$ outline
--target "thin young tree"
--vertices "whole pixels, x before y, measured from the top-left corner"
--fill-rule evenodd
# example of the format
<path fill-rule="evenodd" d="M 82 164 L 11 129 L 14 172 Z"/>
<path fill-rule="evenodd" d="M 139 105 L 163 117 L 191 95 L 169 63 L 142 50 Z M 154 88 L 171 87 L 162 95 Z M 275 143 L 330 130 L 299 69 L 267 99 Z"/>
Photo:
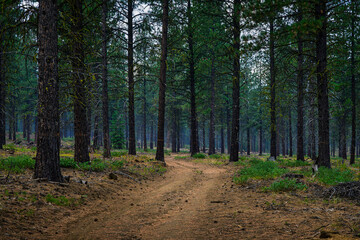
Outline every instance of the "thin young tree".
<path fill-rule="evenodd" d="M 56 0 L 39 0 L 39 7 L 38 30 L 38 41 L 39 49 L 38 62 L 39 68 L 38 91 L 38 127 L 37 150 L 36 161 L 35 165 L 34 178 L 45 178 L 51 181 L 62 182 L 63 180 L 60 169 L 60 125 L 59 102 L 58 58 L 58 46 L 57 21 L 58 13 Z"/>
<path fill-rule="evenodd" d="M 165 112 L 165 102 L 166 80 L 166 70 L 167 48 L 168 22 L 168 16 L 169 4 L 168 0 L 162 0 L 162 8 L 163 12 L 162 19 L 162 30 L 161 53 L 160 73 L 159 84 L 159 102 L 158 123 L 157 146 L 156 156 L 156 160 L 161 161 L 165 163 L 164 154 L 164 134 Z"/>

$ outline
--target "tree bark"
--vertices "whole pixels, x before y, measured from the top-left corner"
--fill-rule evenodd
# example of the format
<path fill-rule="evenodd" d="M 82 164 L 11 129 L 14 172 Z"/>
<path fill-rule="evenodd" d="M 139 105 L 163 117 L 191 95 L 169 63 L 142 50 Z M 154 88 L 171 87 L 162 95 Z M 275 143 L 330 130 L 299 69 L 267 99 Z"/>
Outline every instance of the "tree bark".
<path fill-rule="evenodd" d="M 133 4 L 134 0 L 128 0 L 128 14 L 127 18 L 128 22 L 128 78 L 129 92 L 128 90 L 129 98 L 129 108 L 128 112 L 129 118 L 129 149 L 128 153 L 131 155 L 136 155 L 136 147 L 135 128 L 134 97 L 134 77 L 133 54 Z"/>
<path fill-rule="evenodd" d="M 210 110 L 210 114 L 209 133 L 209 150 L 208 154 L 210 155 L 215 154 L 215 108 L 215 58 L 214 53 L 213 53 L 211 65 L 211 77 L 210 75 L 211 81 L 211 86 L 210 91 L 211 91 Z"/>
<path fill-rule="evenodd" d="M 187 5 L 188 29 L 188 34 L 189 56 L 189 69 L 190 91 L 191 112 L 190 121 L 190 148 L 191 156 L 199 152 L 199 148 L 198 127 L 196 107 L 196 100 L 195 77 L 195 67 L 193 43 L 193 32 L 192 21 L 191 4 L 191 0 L 187 0 Z"/>
<path fill-rule="evenodd" d="M 318 134 L 319 138 L 318 147 L 319 150 L 318 165 L 326 167 L 331 168 L 329 146 L 329 113 L 328 90 L 327 67 L 327 35 L 326 37 L 327 29 L 327 11 L 326 6 L 327 0 L 318 0 L 315 5 L 315 19 L 321 21 L 322 25 L 317 31 L 316 44 L 316 57 L 317 67 L 316 72 L 317 78 L 318 100 Z"/>
<path fill-rule="evenodd" d="M 162 0 L 162 7 L 163 11 L 162 22 L 162 30 L 161 53 L 160 73 L 159 84 L 159 103 L 158 122 L 157 147 L 156 156 L 156 160 L 161 161 L 165 163 L 164 154 L 164 134 L 165 112 L 165 104 L 166 82 L 166 70 L 167 50 L 167 46 L 168 24 L 168 12 L 169 8 L 168 4 L 168 0 Z"/>
<path fill-rule="evenodd" d="M 3 54 L 2 43 L 3 41 L 1 35 L 0 37 L 0 149 L 3 149 L 3 145 L 7 144 L 6 143 L 6 135 L 5 131 L 6 127 L 5 128 L 6 118 L 5 109 L 6 89 L 5 78 L 4 69 L 4 65 Z M 0 27 L 0 32 L 2 32 L 2 30 Z"/>
<path fill-rule="evenodd" d="M 108 81 L 107 77 L 108 73 L 107 64 L 107 27 L 107 17 L 108 11 L 107 4 L 107 0 L 104 0 L 102 6 L 102 43 L 102 112 L 103 134 L 103 144 L 104 146 L 103 157 L 108 159 L 111 155 L 110 149 L 111 149 L 110 143 L 109 124 L 109 116 L 108 85 Z M 94 134 L 94 140 L 95 138 L 95 132 Z"/>
<path fill-rule="evenodd" d="M 352 121 L 351 136 L 350 159 L 350 164 L 354 164 L 355 162 L 355 156 L 356 134 L 356 90 L 355 69 L 355 18 L 355 7 L 356 1 L 352 0 L 351 3 L 352 10 L 351 29 L 351 90 L 352 112 Z"/>
<path fill-rule="evenodd" d="M 303 46 L 302 33 L 298 32 L 297 39 L 298 37 L 298 57 L 297 82 L 298 86 L 297 97 L 297 160 L 305 161 L 304 160 L 304 121 L 303 113 L 304 103 L 304 87 L 303 64 Z M 301 6 L 299 6 L 298 15 L 298 22 L 301 22 L 303 18 L 303 15 Z M 298 1 L 299 4 L 301 4 L 301 1 Z"/>
<path fill-rule="evenodd" d="M 154 131 L 153 130 L 153 121 L 151 121 L 150 136 L 150 149 L 153 149 L 153 141 L 154 143 L 153 135 Z"/>
<path fill-rule="evenodd" d="M 289 111 L 289 156 L 292 157 L 293 155 L 293 146 L 292 131 L 292 117 L 291 108 Z"/>
<path fill-rule="evenodd" d="M 224 154 L 225 152 L 225 147 L 224 132 L 224 128 L 225 127 L 221 126 L 220 134 L 221 142 L 221 154 Z"/>
<path fill-rule="evenodd" d="M 239 100 L 240 94 L 240 38 L 240 0 L 234 0 L 233 13 L 232 19 L 233 43 L 233 75 L 232 84 L 233 92 L 232 97 L 233 101 L 232 120 L 231 146 L 230 157 L 229 161 L 234 162 L 238 161 L 239 143 L 239 120 L 240 104 Z"/>
<path fill-rule="evenodd" d="M 37 153 L 34 174 L 34 178 L 45 178 L 50 181 L 63 182 L 63 178 L 61 174 L 60 165 L 60 125 L 59 102 L 58 60 L 57 31 L 57 19 L 58 13 L 56 0 L 39 0 L 39 7 L 38 35 L 39 55 L 38 60 L 39 68 L 38 91 L 38 120 L 39 118 L 38 130 Z"/>
<path fill-rule="evenodd" d="M 88 131 L 87 114 L 86 107 L 87 103 L 86 96 L 86 78 L 84 73 L 85 69 L 84 62 L 83 35 L 83 15 L 82 10 L 83 0 L 75 0 L 71 2 L 71 6 L 73 24 L 72 25 L 72 49 L 73 55 L 71 61 L 73 72 L 74 98 L 74 121 L 75 143 L 75 147 L 74 160 L 77 162 L 87 162 L 91 159 L 89 157 L 88 142 Z"/>
<path fill-rule="evenodd" d="M 146 131 L 147 125 L 147 108 L 146 91 L 146 82 L 147 84 L 146 76 L 146 72 L 144 67 L 144 71 L 143 88 L 143 145 L 144 151 L 147 151 L 147 135 Z M 145 49 L 144 58 L 146 61 L 146 48 L 143 49 Z"/>
<path fill-rule="evenodd" d="M 271 143 L 270 156 L 276 159 L 277 155 L 277 136 L 276 115 L 276 94 L 275 67 L 274 40 L 274 21 L 272 18 L 270 21 L 270 92 L 271 96 L 270 103 L 271 124 L 270 128 L 271 138 Z"/>

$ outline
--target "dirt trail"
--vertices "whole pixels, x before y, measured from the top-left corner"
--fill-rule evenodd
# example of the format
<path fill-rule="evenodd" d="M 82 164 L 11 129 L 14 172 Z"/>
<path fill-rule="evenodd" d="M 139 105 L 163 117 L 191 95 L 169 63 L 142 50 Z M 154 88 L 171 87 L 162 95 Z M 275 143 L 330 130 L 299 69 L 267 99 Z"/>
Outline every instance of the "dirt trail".
<path fill-rule="evenodd" d="M 162 179 L 141 184 L 135 184 L 128 189 L 120 189 L 116 196 L 109 200 L 93 203 L 78 212 L 56 224 L 56 228 L 49 228 L 46 235 L 46 239 L 312 239 L 320 236 L 320 231 L 336 224 L 338 220 L 348 221 L 360 208 L 356 206 L 335 206 L 327 205 L 319 206 L 319 203 L 307 203 L 298 196 L 278 195 L 260 192 L 253 186 L 234 186 L 231 181 L 234 168 L 227 166 L 220 167 L 180 160 L 170 157 L 166 159 L 169 170 Z M 331 233 L 332 239 L 353 239 L 348 229 Z"/>

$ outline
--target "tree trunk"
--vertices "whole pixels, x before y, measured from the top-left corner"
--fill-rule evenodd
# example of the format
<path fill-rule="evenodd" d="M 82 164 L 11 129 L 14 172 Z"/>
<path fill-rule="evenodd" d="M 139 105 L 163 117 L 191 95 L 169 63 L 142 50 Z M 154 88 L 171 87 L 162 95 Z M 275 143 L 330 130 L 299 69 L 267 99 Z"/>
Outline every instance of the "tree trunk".
<path fill-rule="evenodd" d="M 173 110 L 173 114 L 171 135 L 172 145 L 172 153 L 176 153 L 176 150 L 177 130 L 176 118 L 177 112 L 174 108 Z"/>
<path fill-rule="evenodd" d="M 6 129 L 5 125 L 6 121 L 5 106 L 6 87 L 4 69 L 4 65 L 2 43 L 3 41 L 0 35 L 0 149 L 3 149 L 3 145 L 7 144 L 6 143 L 6 136 L 5 129 Z M 2 30 L 0 27 L 0 32 L 2 32 Z"/>
<path fill-rule="evenodd" d="M 202 128 L 203 136 L 203 153 L 206 153 L 206 138 L 205 134 L 206 136 L 205 129 L 205 120 L 203 123 L 203 130 Z"/>
<path fill-rule="evenodd" d="M 351 90 L 352 112 L 352 119 L 351 136 L 350 159 L 350 164 L 354 164 L 355 162 L 355 155 L 356 133 L 356 89 L 355 70 L 356 66 L 355 65 L 355 13 L 355 7 L 356 1 L 352 0 L 351 3 L 352 11 L 351 32 Z"/>
<path fill-rule="evenodd" d="M 151 121 L 150 137 L 150 149 L 153 149 L 154 145 L 153 147 L 153 140 L 154 142 L 153 135 L 153 131 L 154 133 L 153 128 L 153 121 Z"/>
<path fill-rule="evenodd" d="M 303 113 L 304 103 L 304 91 L 303 62 L 303 46 L 302 33 L 299 32 L 297 36 L 298 40 L 298 57 L 297 82 L 298 86 L 297 97 L 297 148 L 297 160 L 305 161 L 304 160 L 304 121 Z M 303 18 L 303 15 L 301 6 L 299 6 L 298 15 L 298 22 L 301 22 Z M 299 0 L 298 3 L 301 4 L 301 0 Z"/>
<path fill-rule="evenodd" d="M 102 36 L 102 112 L 103 134 L 103 144 L 104 146 L 103 157 L 108 159 L 111 155 L 110 149 L 111 149 L 110 143 L 109 124 L 109 116 L 108 85 L 108 81 L 107 76 L 108 74 L 107 65 L 107 13 L 108 15 L 107 1 L 103 1 L 102 10 L 102 28 L 101 32 Z M 94 138 L 95 140 L 95 135 Z"/>
<path fill-rule="evenodd" d="M 340 157 L 344 159 L 345 161 L 347 158 L 347 154 L 346 133 L 346 128 L 347 130 L 346 123 L 346 112 L 344 112 L 343 115 L 340 120 L 340 125 L 339 140 L 340 138 L 339 144 L 340 150 L 339 148 Z"/>
<path fill-rule="evenodd" d="M 211 83 L 210 92 L 211 90 L 210 109 L 210 113 L 209 132 L 209 150 L 208 154 L 211 155 L 211 154 L 215 154 L 215 110 L 215 64 L 215 58 L 214 53 L 213 53 L 211 65 L 211 76 L 210 74 Z"/>
<path fill-rule="evenodd" d="M 270 128 L 271 138 L 271 143 L 270 156 L 276 159 L 277 155 L 277 136 L 276 115 L 276 96 L 275 67 L 275 55 L 274 50 L 275 46 L 274 45 L 274 21 L 272 18 L 270 21 L 270 95 L 271 93 L 270 108 L 271 120 L 270 124 L 271 124 Z"/>
<path fill-rule="evenodd" d="M 38 91 L 38 115 L 39 121 L 38 130 L 37 153 L 34 174 L 34 178 L 45 178 L 51 181 L 63 182 L 63 178 L 61 174 L 60 165 L 60 125 L 59 102 L 58 60 L 57 33 L 57 19 L 58 13 L 56 0 L 39 0 L 38 40 L 39 50 L 38 60 L 39 68 Z"/>
<path fill-rule="evenodd" d="M 233 80 L 232 84 L 233 92 L 232 97 L 233 101 L 232 120 L 231 146 L 230 157 L 229 161 L 234 162 L 238 161 L 239 143 L 239 122 L 240 102 L 239 103 L 240 91 L 240 49 L 240 0 L 234 0 L 233 13 L 232 20 L 233 30 L 232 28 L 233 34 L 233 49 L 234 53 L 233 58 Z"/>
<path fill-rule="evenodd" d="M 292 131 L 292 117 L 291 108 L 289 111 L 289 156 L 292 157 L 293 155 L 293 146 Z"/>
<path fill-rule="evenodd" d="M 197 124 L 198 126 L 197 118 L 196 105 L 196 101 L 195 78 L 195 63 L 194 59 L 193 40 L 192 16 L 191 9 L 191 0 L 187 0 L 187 5 L 188 29 L 188 34 L 189 56 L 189 69 L 190 91 L 191 112 L 190 123 L 190 148 L 191 156 L 199 152 L 199 146 L 198 129 Z"/>
<path fill-rule="evenodd" d="M 162 7 L 163 11 L 162 22 L 162 30 L 161 53 L 160 75 L 159 82 L 159 103 L 158 122 L 157 147 L 156 156 L 156 160 L 165 162 L 164 155 L 164 134 L 165 112 L 165 104 L 166 82 L 166 74 L 167 46 L 168 24 L 168 12 L 169 8 L 168 4 L 168 0 L 162 0 Z"/>
<path fill-rule="evenodd" d="M 224 128 L 225 127 L 221 126 L 220 134 L 221 142 L 221 154 L 224 154 L 225 152 L 225 147 L 224 132 Z"/>
<path fill-rule="evenodd" d="M 249 157 L 251 150 L 251 140 L 250 131 L 250 127 L 247 127 L 246 131 L 247 133 L 246 132 L 247 136 L 247 154 Z M 249 123 L 249 119 L 246 120 L 248 120 L 247 123 L 248 125 Z"/>
<path fill-rule="evenodd" d="M 99 116 L 97 115 L 95 115 L 94 122 L 94 126 L 93 143 L 93 147 L 96 151 L 99 147 Z"/>
<path fill-rule="evenodd" d="M 326 6 L 327 0 L 318 0 L 315 5 L 315 16 L 316 20 L 320 20 L 322 22 L 322 26 L 318 29 L 317 33 L 316 44 L 316 57 L 317 67 L 316 71 L 317 77 L 318 101 L 318 122 L 319 150 L 318 165 L 327 167 L 331 168 L 329 148 L 329 113 L 328 90 L 327 67 L 327 35 L 326 37 L 327 29 L 327 11 Z"/>
<path fill-rule="evenodd" d="M 226 109 L 227 128 L 227 134 L 226 132 L 227 140 L 227 153 L 230 154 L 231 150 L 231 123 L 230 110 L 228 106 Z"/>
<path fill-rule="evenodd" d="M 77 162 L 89 162 L 88 137 L 88 128 L 86 107 L 87 103 L 86 96 L 86 78 L 84 73 L 85 69 L 84 63 L 83 34 L 83 25 L 82 0 L 75 0 L 71 2 L 72 20 L 73 20 L 72 29 L 72 51 L 73 55 L 71 61 L 73 71 L 74 93 L 74 121 L 75 143 L 75 147 L 74 160 Z"/>
<path fill-rule="evenodd" d="M 131 155 L 136 155 L 136 147 L 135 128 L 134 97 L 134 76 L 133 53 L 133 1 L 135 0 L 128 0 L 128 14 L 127 18 L 128 22 L 128 76 L 129 92 L 128 90 L 129 98 L 129 108 L 128 112 L 129 118 L 129 148 L 128 153 Z"/>
<path fill-rule="evenodd" d="M 147 109 L 146 92 L 146 73 L 144 68 L 143 90 L 143 145 L 144 151 L 147 151 L 147 135 L 146 130 L 147 124 Z M 145 50 L 144 58 L 146 61 L 146 47 Z"/>

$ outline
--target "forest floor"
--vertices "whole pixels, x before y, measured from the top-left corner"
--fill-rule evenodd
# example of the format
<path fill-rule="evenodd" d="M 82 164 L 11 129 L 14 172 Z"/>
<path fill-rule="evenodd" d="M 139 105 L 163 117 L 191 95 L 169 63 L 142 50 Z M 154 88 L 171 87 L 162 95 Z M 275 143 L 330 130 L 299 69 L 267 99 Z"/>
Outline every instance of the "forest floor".
<path fill-rule="evenodd" d="M 263 187 L 269 185 L 272 180 L 256 180 L 238 186 L 233 183 L 233 177 L 239 167 L 232 164 L 214 164 L 210 162 L 194 160 L 183 155 L 166 156 L 167 172 L 163 175 L 158 175 L 151 179 L 143 180 L 139 183 L 123 177 L 116 180 L 109 179 L 107 174 L 80 174 L 71 170 L 65 170 L 64 175 L 72 175 L 73 180 L 80 177 L 90 182 L 86 185 L 79 183 L 61 186 L 49 183 L 37 183 L 19 178 L 15 181 L 21 181 L 6 195 L 20 197 L 19 185 L 23 190 L 32 189 L 45 196 L 47 192 L 71 195 L 74 202 L 79 203 L 67 206 L 59 206 L 45 202 L 36 201 L 25 204 L 13 201 L 13 206 L 3 204 L 0 220 L 0 239 L 316 239 L 320 238 L 337 239 L 356 239 L 359 232 L 360 206 L 353 201 L 338 199 L 328 200 L 317 196 L 316 188 L 301 192 L 275 193 L 262 191 Z M 8 209 L 15 209 L 19 205 L 17 213 Z M 7 207 L 8 211 L 3 210 Z"/>

